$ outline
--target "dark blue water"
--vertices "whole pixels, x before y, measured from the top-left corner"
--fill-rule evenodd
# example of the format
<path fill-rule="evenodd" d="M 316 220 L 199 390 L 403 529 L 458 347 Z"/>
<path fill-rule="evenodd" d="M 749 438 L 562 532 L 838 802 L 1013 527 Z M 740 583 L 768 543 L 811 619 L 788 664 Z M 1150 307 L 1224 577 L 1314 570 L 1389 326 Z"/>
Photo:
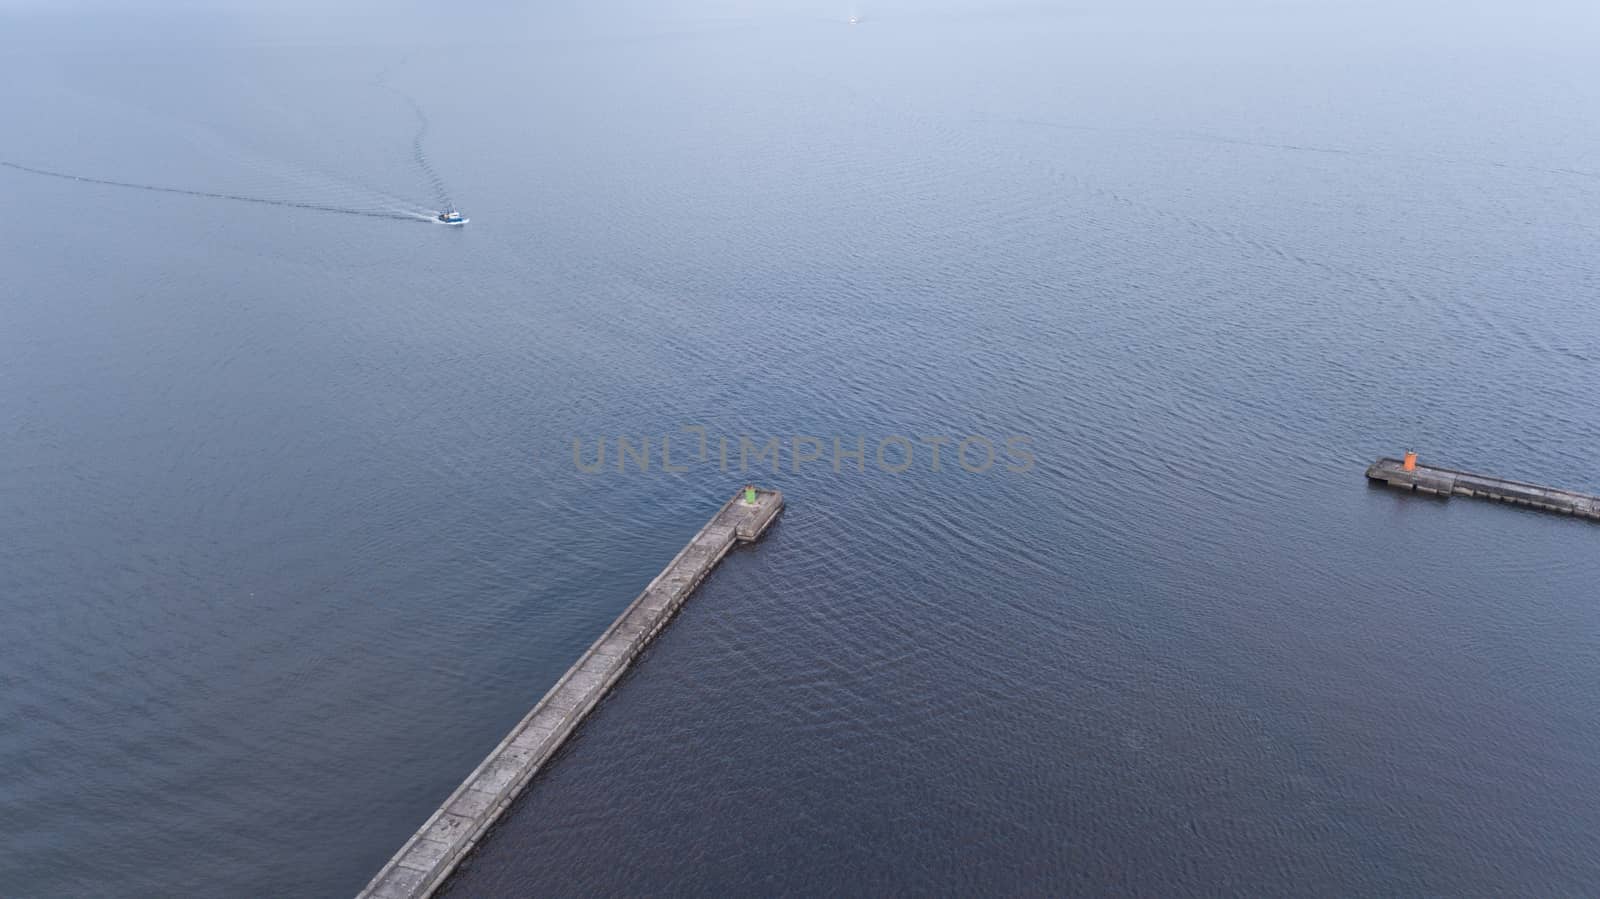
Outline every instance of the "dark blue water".
<path fill-rule="evenodd" d="M 452 895 L 672 892 L 1582 895 L 1600 881 L 1600 529 L 1582 522 L 1468 501 L 1436 502 L 1367 488 L 1363 465 L 1412 445 L 1436 462 L 1599 493 L 1600 83 L 1594 10 L 1546 3 L 1529 16 L 1426 2 L 1315 9 L 936 4 L 678 3 L 317 8 L 243 3 L 152 11 L 0 4 L 1 160 L 0 306 L 0 895 L 341 895 L 355 892 L 730 493 L 750 478 L 784 489 L 790 509 L 761 545 L 732 555 L 453 882 Z M 964 438 L 1023 441 L 1035 464 L 966 472 L 947 455 Z M 739 436 L 783 444 L 781 471 L 739 469 Z M 616 437 L 652 441 L 651 471 L 615 470 Z M 425 222 L 445 198 L 473 220 L 460 230 Z M 572 440 L 590 462 L 602 437 L 614 453 L 600 474 L 577 469 Z M 794 438 L 818 437 L 825 458 L 793 468 Z M 868 459 L 830 465 L 833 439 Z M 924 438 L 950 440 L 938 472 Z M 661 471 L 662 436 L 685 471 Z"/>

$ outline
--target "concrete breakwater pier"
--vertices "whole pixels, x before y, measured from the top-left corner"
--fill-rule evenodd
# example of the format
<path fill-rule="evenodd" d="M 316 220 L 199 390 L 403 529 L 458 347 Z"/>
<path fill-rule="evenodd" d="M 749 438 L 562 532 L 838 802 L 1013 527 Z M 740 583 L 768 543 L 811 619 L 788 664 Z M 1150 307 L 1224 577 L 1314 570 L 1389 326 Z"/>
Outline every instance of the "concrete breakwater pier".
<path fill-rule="evenodd" d="M 747 488 L 728 501 L 654 579 L 372 879 L 357 899 L 418 899 L 432 894 L 622 675 L 645 646 L 664 627 L 697 586 L 736 543 L 755 541 L 765 532 L 784 505 L 780 491 Z"/>
<path fill-rule="evenodd" d="M 1508 503 L 1600 521 L 1600 497 L 1449 469 L 1418 464 L 1416 454 L 1408 452 L 1403 459 L 1380 458 L 1365 470 L 1367 478 L 1400 489 L 1434 495 L 1445 498 L 1453 496 L 1473 497 Z"/>

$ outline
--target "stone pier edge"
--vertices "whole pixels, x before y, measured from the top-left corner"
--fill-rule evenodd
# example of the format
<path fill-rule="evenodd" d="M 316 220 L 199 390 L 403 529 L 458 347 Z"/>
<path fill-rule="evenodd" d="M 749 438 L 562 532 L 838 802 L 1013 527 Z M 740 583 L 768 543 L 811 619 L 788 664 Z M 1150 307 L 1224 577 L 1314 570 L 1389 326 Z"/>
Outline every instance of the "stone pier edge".
<path fill-rule="evenodd" d="M 781 491 L 759 490 L 754 505 L 742 502 L 742 493 L 727 501 L 546 693 L 391 858 L 358 895 L 358 899 L 422 899 L 437 890 L 495 822 L 629 668 L 631 664 L 734 545 L 759 539 L 784 506 Z M 589 675 L 590 683 L 576 687 L 580 694 L 568 709 L 559 707 L 579 675 Z M 675 574 L 680 577 L 676 588 L 662 589 Z M 589 669 L 596 659 L 603 661 L 599 672 Z M 699 559 L 691 561 L 697 550 L 705 551 Z"/>

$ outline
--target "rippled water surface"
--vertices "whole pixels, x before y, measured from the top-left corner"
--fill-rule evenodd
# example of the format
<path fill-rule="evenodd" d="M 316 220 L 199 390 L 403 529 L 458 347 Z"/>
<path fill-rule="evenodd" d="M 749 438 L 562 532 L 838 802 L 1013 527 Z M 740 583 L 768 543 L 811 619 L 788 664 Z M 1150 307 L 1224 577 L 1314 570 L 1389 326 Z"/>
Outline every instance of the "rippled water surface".
<path fill-rule="evenodd" d="M 1389 4 L 1289 11 L 1266 5 L 823 4 L 675 2 L 327 8 L 199 4 L 147 12 L 0 2 L 0 197 L 0 809 L 0 896 L 353 894 L 742 481 L 783 488 L 790 508 L 761 544 L 734 553 L 452 881 L 449 895 L 929 893 L 1584 895 L 1600 880 L 1600 528 L 1524 510 L 1402 496 L 1364 485 L 1364 464 L 1412 445 L 1439 463 L 1600 493 L 1600 267 L 1600 24 L 1587 6 L 1550 4 L 1510 21 L 1487 5 Z M 953 443 L 974 435 L 1031 449 L 1030 470 L 963 471 Z M 924 441 L 903 473 L 873 449 L 892 436 L 951 439 L 936 472 Z M 781 469 L 739 470 L 738 437 L 782 442 Z M 653 442 L 651 471 L 616 471 L 616 437 Z M 824 459 L 792 467 L 793 437 L 819 437 Z M 451 202 L 473 220 L 460 230 L 426 222 Z M 863 439 L 865 464 L 828 459 Z M 661 471 L 663 434 L 682 469 Z"/>

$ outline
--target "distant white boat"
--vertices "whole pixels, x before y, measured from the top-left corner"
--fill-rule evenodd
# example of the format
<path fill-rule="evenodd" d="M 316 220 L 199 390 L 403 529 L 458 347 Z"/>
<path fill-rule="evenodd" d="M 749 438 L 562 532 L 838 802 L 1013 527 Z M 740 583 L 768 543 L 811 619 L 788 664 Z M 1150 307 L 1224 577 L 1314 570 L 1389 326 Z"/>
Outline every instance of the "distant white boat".
<path fill-rule="evenodd" d="M 448 225 L 465 225 L 469 220 L 465 218 L 457 211 L 453 209 L 445 211 L 439 213 L 435 218 L 437 222 Z"/>

